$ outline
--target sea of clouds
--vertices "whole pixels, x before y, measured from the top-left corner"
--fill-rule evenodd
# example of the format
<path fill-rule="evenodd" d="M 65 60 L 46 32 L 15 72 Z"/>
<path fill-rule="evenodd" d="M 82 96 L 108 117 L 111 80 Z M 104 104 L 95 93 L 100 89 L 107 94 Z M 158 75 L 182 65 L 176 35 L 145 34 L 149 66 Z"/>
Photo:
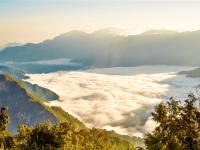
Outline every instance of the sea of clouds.
<path fill-rule="evenodd" d="M 156 125 L 151 119 L 150 113 L 155 105 L 168 99 L 172 96 L 178 100 L 184 99 L 187 97 L 187 93 L 196 92 L 196 87 L 200 83 L 200 79 L 196 78 L 189 78 L 183 75 L 177 75 L 177 72 L 185 70 L 190 70 L 194 68 L 189 67 L 167 66 L 143 66 L 139 67 L 133 67 L 93 69 L 83 71 L 57 72 L 45 74 L 29 74 L 30 79 L 26 80 L 32 83 L 36 83 L 53 91 L 60 95 L 60 99 L 54 101 L 48 102 L 48 105 L 53 105 L 62 107 L 66 111 L 77 117 L 89 127 L 103 128 L 109 130 L 114 130 L 119 133 L 134 136 L 144 136 L 144 134 L 153 130 Z"/>
<path fill-rule="evenodd" d="M 9 61 L 3 63 L 6 65 L 14 65 L 12 64 L 19 65 L 80 65 L 82 64 L 72 62 L 71 59 L 60 58 L 58 59 L 43 60 L 39 61 L 29 61 L 19 62 Z"/>

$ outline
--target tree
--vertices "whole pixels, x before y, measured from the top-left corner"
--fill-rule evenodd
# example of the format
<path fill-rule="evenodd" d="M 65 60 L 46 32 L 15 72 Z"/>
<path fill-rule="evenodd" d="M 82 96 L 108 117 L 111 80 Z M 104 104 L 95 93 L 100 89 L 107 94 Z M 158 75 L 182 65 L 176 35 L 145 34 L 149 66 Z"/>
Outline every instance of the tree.
<path fill-rule="evenodd" d="M 29 136 L 32 130 L 31 128 L 24 124 L 22 124 L 18 126 L 17 135 L 15 137 L 17 145 L 18 148 L 21 149 L 25 149 L 23 148 L 27 147 L 27 141 L 29 140 Z"/>
<path fill-rule="evenodd" d="M 6 136 L 4 139 L 4 149 L 10 149 L 8 150 L 13 149 L 15 148 L 15 146 L 14 137 L 10 136 Z"/>
<path fill-rule="evenodd" d="M 9 118 L 7 114 L 7 109 L 4 107 L 2 107 L 0 113 L 0 136 L 4 137 L 6 132 L 7 127 L 9 120 Z"/>
<path fill-rule="evenodd" d="M 114 132 L 110 132 L 102 129 L 98 129 L 94 128 L 93 129 L 85 128 L 79 128 L 75 125 L 69 122 L 65 122 L 59 123 L 53 125 L 49 123 L 42 123 L 38 124 L 34 127 L 31 128 L 24 124 L 19 125 L 18 128 L 17 134 L 13 136 L 8 134 L 6 129 L 8 124 L 8 120 L 9 120 L 6 109 L 2 107 L 0 114 L 0 131 L 1 145 L 0 149 L 17 150 L 54 150 L 58 149 L 63 150 L 63 149 L 76 150 L 81 150 L 85 149 L 90 150 L 114 150 L 118 149 L 123 150 L 135 150 L 134 144 L 131 142 L 119 136 Z"/>
<path fill-rule="evenodd" d="M 153 119 L 158 125 L 155 129 L 152 134 L 148 133 L 145 137 L 145 142 L 147 149 L 152 150 L 180 150 L 184 149 L 189 150 L 195 150 L 200 149 L 200 113 L 197 102 L 200 101 L 193 94 L 189 94 L 188 99 L 184 101 L 184 104 L 174 100 L 172 97 L 166 104 L 162 103 L 155 106 L 155 112 L 152 113 L 152 117 Z"/>
<path fill-rule="evenodd" d="M 42 123 L 40 124 L 39 124 L 32 130 L 30 134 L 29 134 L 27 147 L 32 147 L 32 149 L 46 149 L 46 147 L 53 147 L 57 148 L 58 147 L 57 145 L 57 141 L 55 139 L 56 134 L 51 131 L 51 127 L 50 124 L 46 123 Z"/>
<path fill-rule="evenodd" d="M 9 122 L 9 118 L 7 114 L 7 109 L 4 107 L 2 107 L 0 113 L 0 148 L 4 147 L 4 145 L 3 147 L 4 143 L 7 131 L 7 126 Z"/>

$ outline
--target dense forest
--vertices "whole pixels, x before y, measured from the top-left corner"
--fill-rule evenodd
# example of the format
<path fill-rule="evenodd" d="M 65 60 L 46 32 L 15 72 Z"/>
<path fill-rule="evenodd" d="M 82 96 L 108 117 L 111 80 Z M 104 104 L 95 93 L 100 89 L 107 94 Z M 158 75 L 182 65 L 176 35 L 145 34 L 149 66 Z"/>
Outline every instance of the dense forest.
<path fill-rule="evenodd" d="M 24 124 L 19 125 L 18 128 L 17 134 L 11 135 L 7 130 L 7 126 L 9 122 L 9 117 L 7 113 L 7 108 L 3 107 L 2 106 L 0 114 L 0 143 L 1 149 L 32 150 L 100 150 L 127 150 L 144 149 L 139 147 L 135 147 L 132 143 L 119 137 L 117 137 L 115 132 L 98 129 L 94 128 L 90 129 L 87 128 L 83 129 L 77 129 L 75 126 L 68 122 L 60 123 L 53 125 L 48 122 L 38 124 L 34 127 L 30 127 Z M 182 103 L 171 98 L 167 103 L 162 103 L 157 105 L 152 113 L 152 118 L 157 124 L 157 126 L 153 132 L 146 134 L 144 138 L 145 144 L 145 149 L 152 150 L 196 150 L 200 149 L 200 122 L 199 99 L 194 96 L 193 94 L 189 94 L 187 99 Z"/>
<path fill-rule="evenodd" d="M 49 122 L 37 124 L 33 129 L 22 123 L 18 128 L 17 135 L 10 135 L 6 128 L 9 122 L 9 118 L 6 112 L 6 108 L 1 108 L 0 119 L 0 145 L 2 149 L 29 150 L 56 150 L 54 149 L 63 150 L 86 150 L 84 149 L 91 150 L 133 150 L 135 149 L 134 145 L 130 142 L 121 138 L 116 136 L 116 133 L 94 128 L 92 129 L 82 129 L 80 130 L 70 123 L 66 122 L 64 123 L 60 123 L 53 125 Z"/>

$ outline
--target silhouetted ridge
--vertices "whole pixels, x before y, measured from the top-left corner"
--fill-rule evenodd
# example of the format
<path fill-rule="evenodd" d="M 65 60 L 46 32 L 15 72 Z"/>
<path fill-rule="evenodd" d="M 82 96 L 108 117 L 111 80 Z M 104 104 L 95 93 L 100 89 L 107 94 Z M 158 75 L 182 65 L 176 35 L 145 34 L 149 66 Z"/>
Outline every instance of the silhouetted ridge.
<path fill-rule="evenodd" d="M 7 61 L 16 62 L 50 60 L 61 58 L 63 58 L 71 60 L 75 63 L 83 64 L 83 66 L 106 67 L 114 67 L 119 66 L 123 67 L 143 65 L 177 65 L 196 66 L 200 65 L 199 58 L 200 40 L 200 31 L 186 32 L 178 33 L 170 31 L 154 30 L 138 35 L 123 36 L 117 35 L 113 36 L 109 34 L 100 32 L 100 33 L 106 36 L 96 36 L 97 33 L 88 34 L 81 31 L 74 31 L 58 36 L 51 40 L 47 40 L 43 42 L 36 44 L 27 44 L 22 46 L 7 48 L 0 53 L 0 61 L 3 62 L 9 62 Z"/>

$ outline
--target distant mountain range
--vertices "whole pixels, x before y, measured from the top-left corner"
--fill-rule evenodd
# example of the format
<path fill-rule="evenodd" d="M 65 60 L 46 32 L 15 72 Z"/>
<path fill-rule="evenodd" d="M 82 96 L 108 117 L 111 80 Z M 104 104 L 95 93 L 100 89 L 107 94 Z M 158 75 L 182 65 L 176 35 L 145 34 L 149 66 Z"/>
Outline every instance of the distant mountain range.
<path fill-rule="evenodd" d="M 182 71 L 178 73 L 180 74 L 188 76 L 186 77 L 196 78 L 200 78 L 200 68 L 195 68 L 197 69 L 194 69 L 190 71 Z"/>
<path fill-rule="evenodd" d="M 116 35 L 112 33 L 102 32 L 97 32 L 90 34 L 80 31 L 72 31 L 62 35 L 58 36 L 53 39 L 42 42 L 37 44 L 33 44 L 29 43 L 22 46 L 12 47 L 5 48 L 0 54 L 0 61 L 3 63 L 14 63 L 16 62 L 21 63 L 22 68 L 29 68 L 26 63 L 24 64 L 23 62 L 60 59 L 68 59 L 72 63 L 77 64 L 81 64 L 78 69 L 84 66 L 106 67 L 123 66 L 154 65 L 183 65 L 196 66 L 200 65 L 199 57 L 200 51 L 200 41 L 199 43 L 200 35 L 200 31 L 177 33 L 179 32 L 160 30 L 152 30 L 139 35 L 132 35 L 126 36 Z M 59 66 L 54 66 L 55 68 Z"/>
<path fill-rule="evenodd" d="M 13 43 L 9 43 L 2 45 L 0 45 L 0 51 L 6 48 L 10 47 L 21 46 L 22 44 L 14 42 Z"/>

